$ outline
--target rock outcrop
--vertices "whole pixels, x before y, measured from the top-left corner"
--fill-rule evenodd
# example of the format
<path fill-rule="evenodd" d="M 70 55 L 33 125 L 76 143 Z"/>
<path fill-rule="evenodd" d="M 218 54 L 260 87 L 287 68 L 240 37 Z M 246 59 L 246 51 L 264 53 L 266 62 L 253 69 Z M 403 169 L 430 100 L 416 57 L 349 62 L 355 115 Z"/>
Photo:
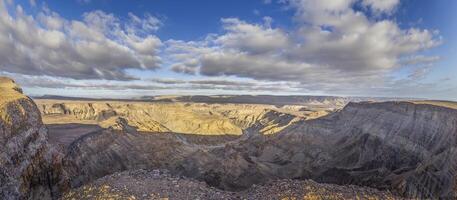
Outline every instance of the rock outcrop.
<path fill-rule="evenodd" d="M 53 148 L 48 145 L 47 138 L 47 131 L 41 120 L 40 113 L 33 101 L 22 94 L 22 90 L 10 79 L 1 77 L 0 80 L 0 181 L 0 199 L 49 199 L 56 198 L 62 187 L 65 187 L 65 182 L 62 178 L 63 175 L 61 163 L 62 155 L 58 154 Z"/>

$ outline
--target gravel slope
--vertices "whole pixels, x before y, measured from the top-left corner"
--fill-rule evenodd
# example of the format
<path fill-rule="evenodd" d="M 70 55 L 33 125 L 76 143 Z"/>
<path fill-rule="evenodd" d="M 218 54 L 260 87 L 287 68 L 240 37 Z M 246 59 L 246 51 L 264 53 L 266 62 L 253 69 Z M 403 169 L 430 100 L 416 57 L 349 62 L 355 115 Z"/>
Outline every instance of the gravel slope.
<path fill-rule="evenodd" d="M 388 192 L 381 191 L 371 188 L 354 186 L 350 185 L 345 186 L 341 186 L 329 184 L 321 184 L 308 180 L 303 181 L 295 180 L 279 180 L 268 183 L 264 185 L 255 185 L 247 190 L 239 192 L 232 192 L 224 191 L 208 186 L 206 183 L 183 177 L 172 176 L 166 171 L 154 170 L 150 171 L 144 170 L 137 170 L 118 173 L 101 178 L 92 183 L 73 190 L 65 194 L 63 199 L 212 199 L 216 200 L 223 199 L 314 199 L 327 199 L 331 200 L 348 199 L 401 199 Z"/>

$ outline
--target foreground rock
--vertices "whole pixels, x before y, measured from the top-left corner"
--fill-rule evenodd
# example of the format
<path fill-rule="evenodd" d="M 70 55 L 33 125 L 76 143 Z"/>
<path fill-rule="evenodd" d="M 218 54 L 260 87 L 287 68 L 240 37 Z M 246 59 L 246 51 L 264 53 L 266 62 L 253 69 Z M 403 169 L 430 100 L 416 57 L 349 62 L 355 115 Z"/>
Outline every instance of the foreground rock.
<path fill-rule="evenodd" d="M 354 186 L 350 185 L 346 186 L 341 186 L 329 184 L 319 184 L 313 181 L 285 180 L 279 180 L 263 185 L 256 185 L 245 191 L 237 192 L 230 192 L 217 189 L 209 186 L 205 183 L 182 177 L 173 176 L 166 172 L 158 170 L 149 171 L 143 170 L 137 170 L 113 174 L 99 179 L 92 183 L 73 190 L 65 194 L 63 199 L 168 199 L 220 199 L 250 199 L 254 200 L 261 199 L 320 199 L 333 200 L 356 199 L 380 199 L 384 200 L 395 199 L 401 199 L 388 192 L 384 192 L 369 188 Z"/>
<path fill-rule="evenodd" d="M 33 101 L 22 94 L 22 90 L 11 79 L 0 77 L 0 199 L 48 199 L 55 198 L 65 183 L 62 172 L 61 160 L 62 156 L 49 146 L 47 140 L 47 131 L 45 127 L 42 123 L 40 113 Z"/>

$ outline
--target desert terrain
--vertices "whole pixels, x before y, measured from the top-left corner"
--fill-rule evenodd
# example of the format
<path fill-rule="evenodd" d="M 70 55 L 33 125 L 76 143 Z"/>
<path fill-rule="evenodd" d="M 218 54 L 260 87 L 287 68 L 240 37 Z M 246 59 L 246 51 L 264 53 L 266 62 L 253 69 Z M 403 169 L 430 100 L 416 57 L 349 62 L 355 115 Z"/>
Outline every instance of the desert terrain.
<path fill-rule="evenodd" d="M 457 103 L 441 101 L 335 97 L 314 97 L 236 96 L 160 97 L 131 100 L 39 98 L 32 99 L 22 94 L 20 87 L 9 78 L 0 78 L 1 98 L 0 143 L 7 148 L 1 150 L 1 198 L 6 199 L 235 199 L 443 199 L 454 198 L 456 193 Z"/>
<path fill-rule="evenodd" d="M 0 0 L 0 200 L 300 200 L 457 200 L 457 41 L 457 0 L 218 0 L 185 1 L 175 0 Z"/>

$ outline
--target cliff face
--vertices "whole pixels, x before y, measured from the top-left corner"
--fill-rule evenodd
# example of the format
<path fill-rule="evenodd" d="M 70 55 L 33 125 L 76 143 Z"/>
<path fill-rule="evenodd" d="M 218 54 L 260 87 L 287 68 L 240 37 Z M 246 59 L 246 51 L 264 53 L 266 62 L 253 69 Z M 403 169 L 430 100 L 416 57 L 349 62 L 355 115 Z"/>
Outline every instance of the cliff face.
<path fill-rule="evenodd" d="M 73 186 L 81 185 L 96 178 L 122 170 L 148 168 L 167 168 L 173 173 L 202 180 L 215 187 L 231 190 L 245 189 L 254 184 L 266 183 L 276 179 L 312 179 L 319 182 L 345 185 L 351 184 L 391 190 L 406 197 L 427 198 L 455 198 L 455 170 L 457 123 L 457 110 L 437 106 L 404 102 L 387 102 L 385 103 L 350 103 L 342 110 L 322 118 L 306 121 L 302 120 L 293 122 L 282 128 L 278 133 L 271 135 L 258 134 L 263 124 L 253 126 L 245 131 L 245 135 L 236 140 L 210 145 L 201 145 L 192 143 L 184 137 L 175 134 L 158 136 L 134 133 L 106 131 L 92 134 L 90 138 L 82 139 L 72 144 L 69 156 L 65 159 L 75 168 Z"/>
<path fill-rule="evenodd" d="M 0 199 L 52 199 L 58 192 L 58 188 L 57 184 L 61 184 L 59 168 L 61 167 L 59 163 L 61 156 L 54 151 L 47 143 L 47 132 L 46 127 L 42 124 L 40 113 L 33 101 L 22 94 L 22 90 L 10 79 L 6 78 L 0 78 L 0 181 Z"/>
<path fill-rule="evenodd" d="M 274 142 L 284 149 L 284 144 L 294 141 L 292 146 L 307 144 L 313 153 L 308 157 L 310 163 L 305 166 L 306 173 L 299 173 L 300 176 L 311 177 L 320 181 L 341 184 L 357 184 L 380 188 L 387 188 L 392 189 L 406 196 L 423 198 L 440 197 L 455 197 L 453 189 L 455 183 L 457 120 L 457 110 L 437 106 L 404 102 L 388 102 L 384 103 L 350 103 L 341 111 L 319 119 L 296 125 L 285 130 Z M 280 157 L 296 164 L 304 164 L 302 161 L 294 159 L 299 152 L 306 152 L 305 148 L 289 149 L 293 154 L 284 154 Z"/>
<path fill-rule="evenodd" d="M 66 117 L 73 117 L 73 120 L 67 121 L 67 123 L 77 123 L 88 120 L 105 128 L 110 126 L 115 122 L 118 117 L 124 118 L 130 126 L 136 127 L 138 131 L 151 132 L 170 132 L 203 135 L 241 135 L 245 129 L 259 122 L 265 126 L 261 133 L 269 134 L 275 133 L 297 117 L 304 117 L 282 112 L 283 110 L 290 111 L 294 108 L 279 110 L 275 106 L 269 105 L 241 105 L 229 104 L 225 105 L 217 104 L 187 103 L 156 103 L 138 102 L 83 102 L 79 101 L 55 102 L 43 100 L 39 100 L 38 105 L 46 120 L 48 116 L 58 118 L 61 122 Z"/>

